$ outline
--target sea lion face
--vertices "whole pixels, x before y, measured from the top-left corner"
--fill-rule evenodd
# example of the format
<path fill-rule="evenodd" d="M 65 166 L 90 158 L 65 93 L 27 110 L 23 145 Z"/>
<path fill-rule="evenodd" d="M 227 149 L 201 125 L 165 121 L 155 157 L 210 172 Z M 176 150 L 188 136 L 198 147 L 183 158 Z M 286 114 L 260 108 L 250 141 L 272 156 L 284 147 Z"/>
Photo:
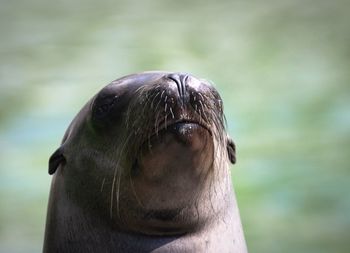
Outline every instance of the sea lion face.
<path fill-rule="evenodd" d="M 61 147 L 50 159 L 50 173 L 54 172 L 59 164 L 69 191 L 69 196 L 83 208 L 112 218 L 118 228 L 150 234 L 164 234 L 181 233 L 206 218 L 206 213 L 199 212 L 201 200 L 208 195 L 210 186 L 215 183 L 221 163 L 234 162 L 235 158 L 233 142 L 227 137 L 224 128 L 222 101 L 216 90 L 207 82 L 186 74 L 176 73 L 148 72 L 129 76 L 116 80 L 101 90 L 80 112 L 67 131 Z"/>

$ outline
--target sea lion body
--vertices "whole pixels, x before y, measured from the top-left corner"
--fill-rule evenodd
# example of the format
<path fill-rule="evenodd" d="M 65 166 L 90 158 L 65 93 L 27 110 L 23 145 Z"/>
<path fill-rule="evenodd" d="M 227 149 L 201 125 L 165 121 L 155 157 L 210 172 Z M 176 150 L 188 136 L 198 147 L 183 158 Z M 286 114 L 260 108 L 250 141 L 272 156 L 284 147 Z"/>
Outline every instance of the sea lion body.
<path fill-rule="evenodd" d="M 225 132 L 222 103 L 219 94 L 211 85 L 188 74 L 164 72 L 146 72 L 120 78 L 105 87 L 86 104 L 71 123 L 65 134 L 61 145 L 51 157 L 49 163 L 49 173 L 53 174 L 48 210 L 44 246 L 43 252 L 226 252 L 247 252 L 238 209 L 230 178 L 229 161 L 235 163 L 235 146 Z"/>

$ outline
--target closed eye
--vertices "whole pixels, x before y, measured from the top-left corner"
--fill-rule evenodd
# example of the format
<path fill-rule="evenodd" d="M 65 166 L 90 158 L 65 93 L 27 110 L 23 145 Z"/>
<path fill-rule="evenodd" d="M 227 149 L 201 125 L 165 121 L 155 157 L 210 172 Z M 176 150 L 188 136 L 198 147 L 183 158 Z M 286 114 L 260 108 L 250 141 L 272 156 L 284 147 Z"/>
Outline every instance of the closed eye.
<path fill-rule="evenodd" d="M 108 99 L 104 99 L 104 103 L 100 105 L 96 104 L 95 107 L 95 109 L 93 111 L 94 117 L 99 118 L 101 118 L 107 115 L 110 110 L 112 109 L 115 104 L 117 100 L 117 96 L 113 96 L 115 97 Z"/>

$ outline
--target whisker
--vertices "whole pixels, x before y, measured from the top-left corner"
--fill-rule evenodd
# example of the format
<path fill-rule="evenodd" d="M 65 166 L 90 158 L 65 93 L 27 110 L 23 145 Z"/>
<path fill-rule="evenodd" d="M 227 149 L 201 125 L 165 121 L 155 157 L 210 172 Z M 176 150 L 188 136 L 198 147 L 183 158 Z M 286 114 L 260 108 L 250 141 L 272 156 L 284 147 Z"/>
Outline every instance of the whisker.
<path fill-rule="evenodd" d="M 101 189 L 100 187 L 100 192 L 102 192 L 104 187 L 105 181 L 106 178 L 104 178 L 102 182 Z"/>
<path fill-rule="evenodd" d="M 170 106 L 170 110 L 172 117 L 172 119 L 176 119 L 175 118 L 172 108 Z"/>

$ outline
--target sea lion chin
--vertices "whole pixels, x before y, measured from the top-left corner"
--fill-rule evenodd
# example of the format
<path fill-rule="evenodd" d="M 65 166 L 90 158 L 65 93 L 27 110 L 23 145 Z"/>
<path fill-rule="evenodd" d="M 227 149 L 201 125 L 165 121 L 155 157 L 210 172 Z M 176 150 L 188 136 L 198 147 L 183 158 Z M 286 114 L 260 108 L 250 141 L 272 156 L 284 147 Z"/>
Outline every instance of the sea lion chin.
<path fill-rule="evenodd" d="M 235 145 L 225 132 L 223 105 L 220 96 L 213 86 L 206 81 L 184 73 L 156 72 L 145 72 L 127 76 L 113 81 L 94 96 L 80 111 L 67 129 L 60 147 L 54 152 L 49 161 L 49 174 L 53 174 L 53 178 L 48 209 L 44 246 L 44 252 L 139 252 L 228 252 L 246 252 L 246 248 L 238 210 L 230 179 L 229 162 L 235 163 Z"/>

